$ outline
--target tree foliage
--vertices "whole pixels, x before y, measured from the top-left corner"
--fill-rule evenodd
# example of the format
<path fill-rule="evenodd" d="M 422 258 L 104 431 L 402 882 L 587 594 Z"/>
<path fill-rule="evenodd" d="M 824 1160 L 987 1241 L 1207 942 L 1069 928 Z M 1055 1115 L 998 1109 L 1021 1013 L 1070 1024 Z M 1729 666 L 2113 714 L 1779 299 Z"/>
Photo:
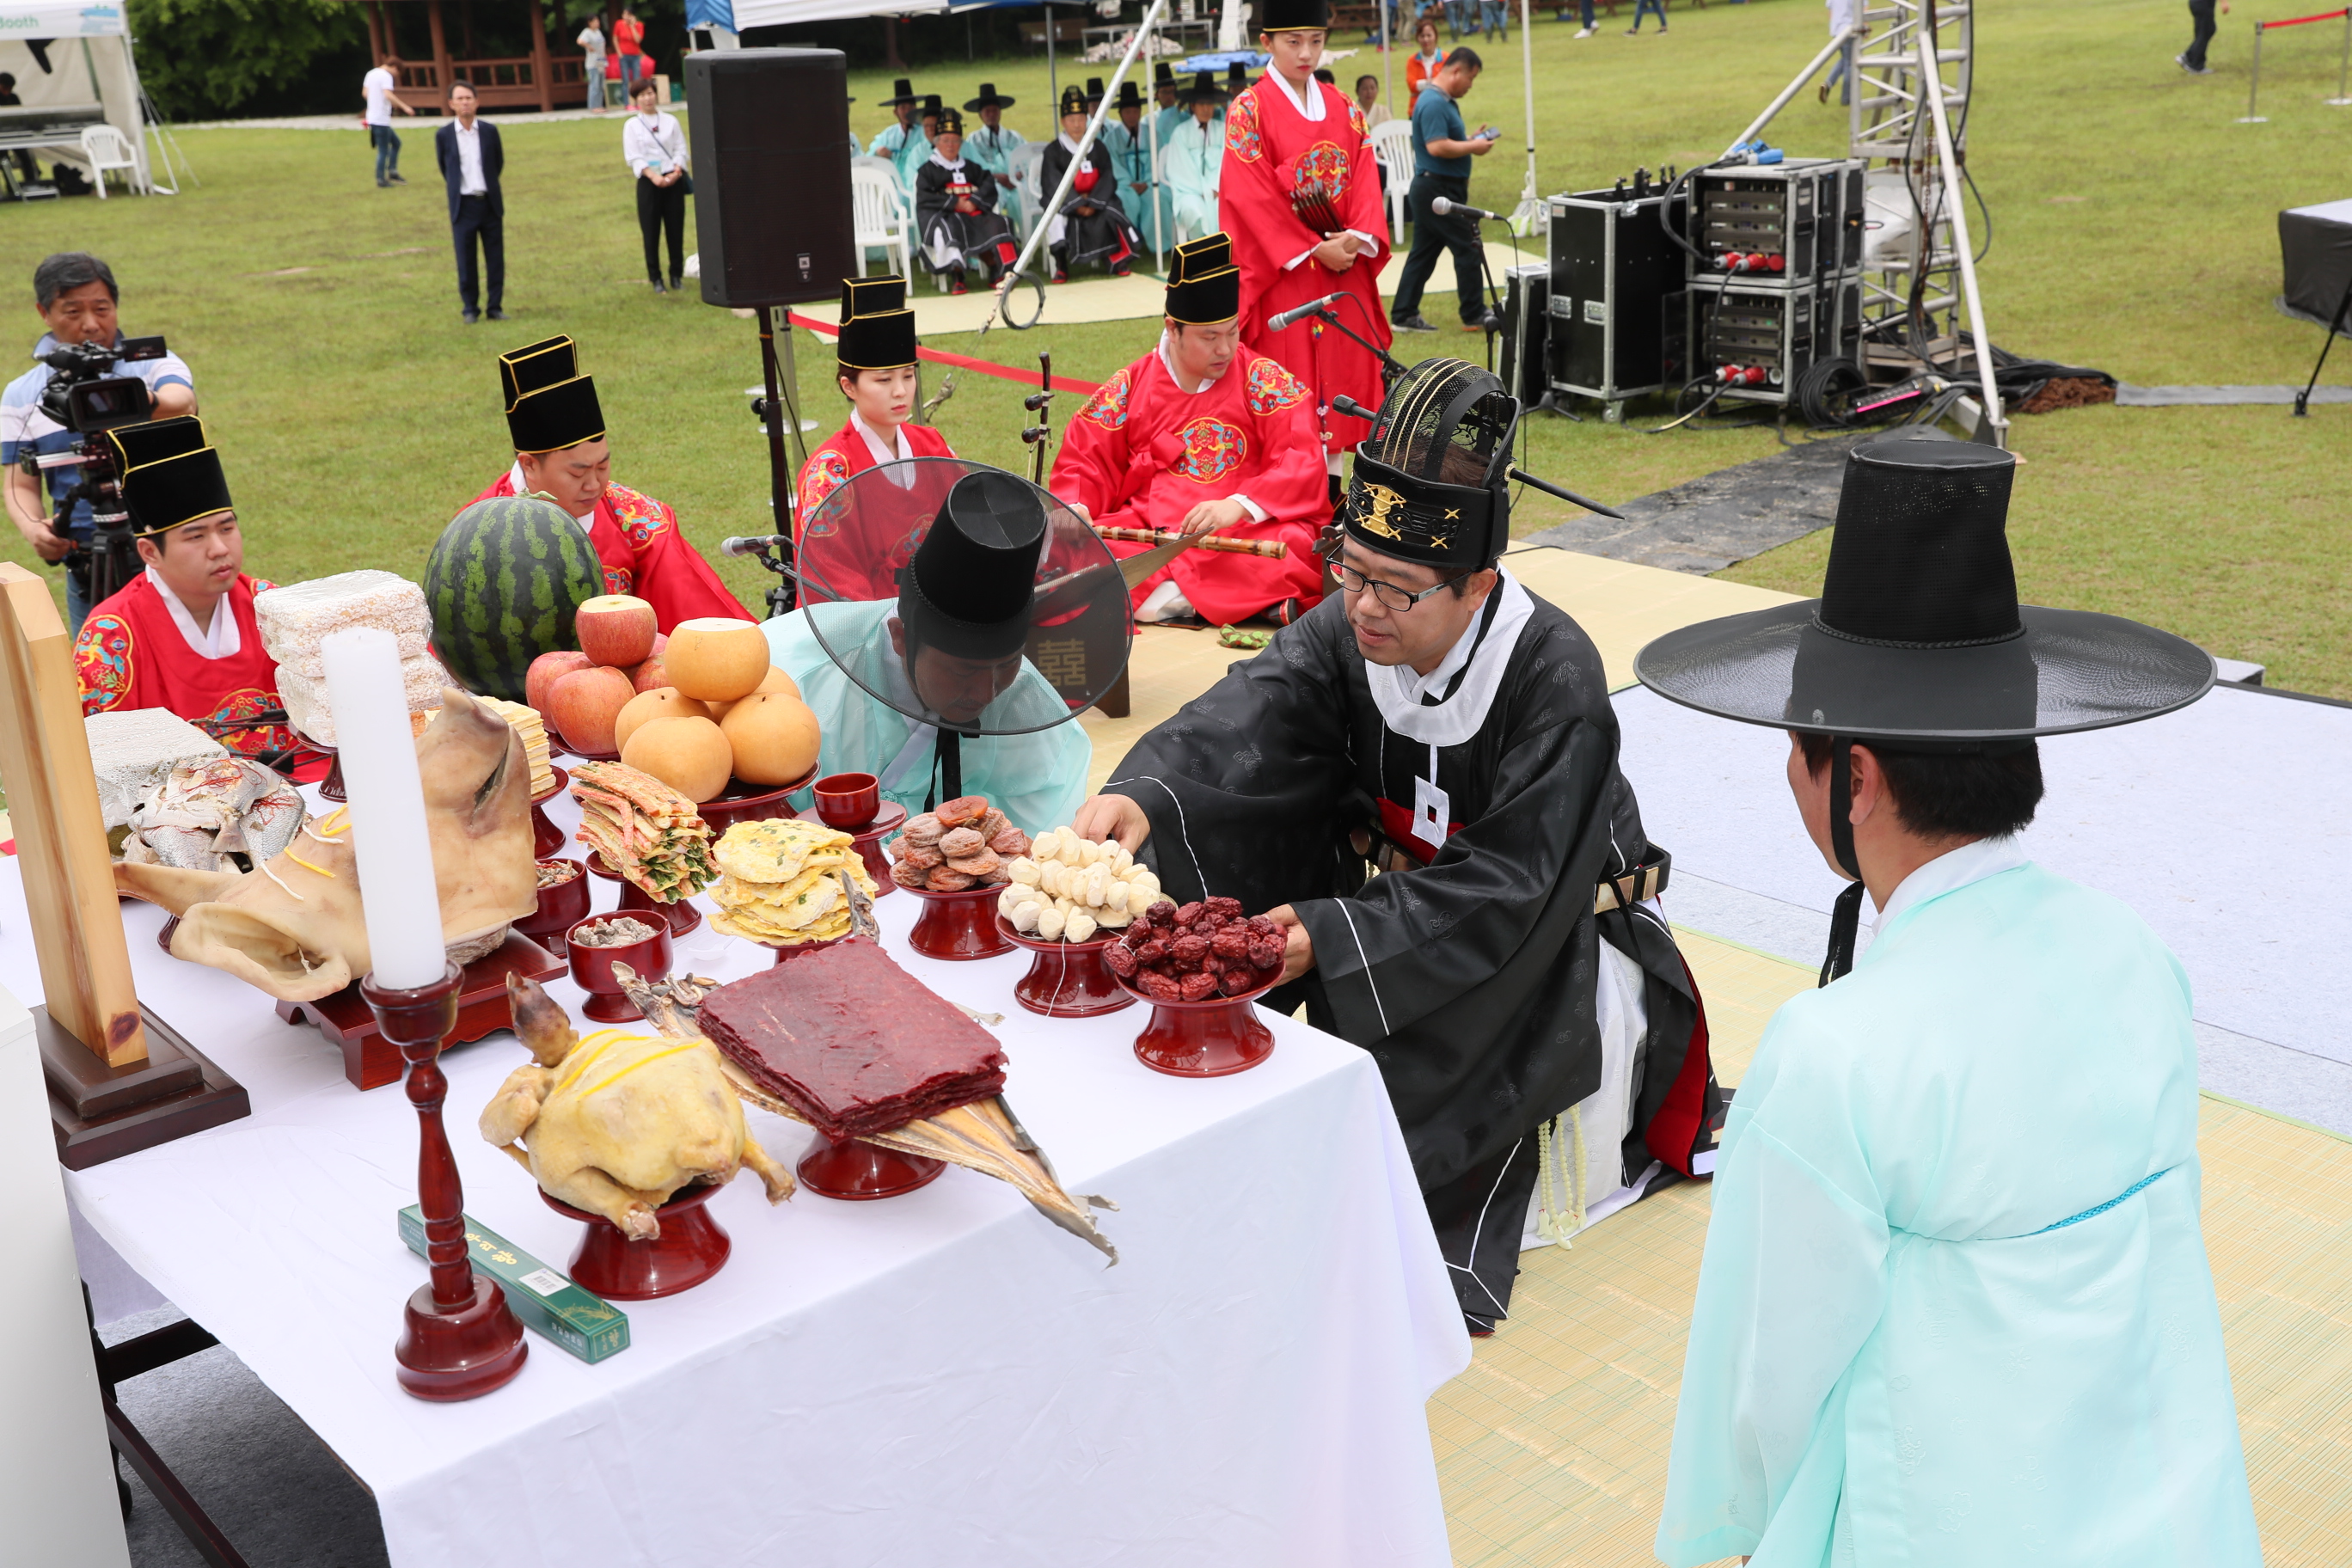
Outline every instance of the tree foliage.
<path fill-rule="evenodd" d="M 313 112 L 356 107 L 359 76 L 367 66 L 367 29 L 360 6 L 333 0 L 129 0 L 128 11 L 142 81 L 163 110 L 174 119 L 197 119 L 228 115 Z"/>

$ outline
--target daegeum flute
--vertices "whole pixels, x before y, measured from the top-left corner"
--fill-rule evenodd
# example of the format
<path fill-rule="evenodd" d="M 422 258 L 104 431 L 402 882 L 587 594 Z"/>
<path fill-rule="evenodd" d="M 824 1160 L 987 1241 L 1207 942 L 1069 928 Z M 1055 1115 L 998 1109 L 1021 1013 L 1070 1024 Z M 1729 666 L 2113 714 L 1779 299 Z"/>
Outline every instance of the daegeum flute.
<path fill-rule="evenodd" d="M 1234 539 L 1211 535 L 1192 536 L 1190 542 L 1195 548 L 1279 559 L 1287 557 L 1286 546 L 1282 541 Z M 1095 532 L 1106 540 L 1159 545 L 1173 544 L 1187 536 L 1175 531 L 1097 526 Z"/>

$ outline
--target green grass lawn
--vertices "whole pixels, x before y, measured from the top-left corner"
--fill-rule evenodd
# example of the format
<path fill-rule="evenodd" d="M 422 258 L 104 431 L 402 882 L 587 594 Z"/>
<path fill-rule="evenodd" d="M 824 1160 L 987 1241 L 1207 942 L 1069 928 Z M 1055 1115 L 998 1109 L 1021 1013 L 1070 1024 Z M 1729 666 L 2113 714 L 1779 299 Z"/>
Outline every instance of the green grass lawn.
<path fill-rule="evenodd" d="M 252 570 L 285 581 L 370 564 L 415 574 L 441 525 L 509 461 L 493 361 L 498 351 L 559 331 L 578 338 L 614 428 L 616 477 L 672 502 L 698 542 L 768 529 L 765 448 L 740 394 L 759 378 L 752 323 L 646 289 L 617 121 L 534 124 L 524 115 L 506 125 L 509 323 L 461 325 L 428 121 L 403 121 L 409 188 L 378 191 L 360 131 L 209 130 L 180 138 L 205 184 L 175 198 L 0 206 L 0 273 L 22 280 L 47 250 L 82 247 L 109 258 L 123 282 L 126 331 L 165 333 L 190 363 L 247 521 Z M 2211 79 L 2188 79 L 2172 64 L 2188 26 L 2178 0 L 2070 0 L 1988 12 L 1981 24 L 1970 161 L 1996 225 L 1983 275 L 1990 328 L 2004 347 L 2101 367 L 2130 382 L 2302 382 L 2320 334 L 2277 313 L 2276 210 L 2351 194 L 2352 110 L 2327 109 L 2336 58 L 2322 26 L 2277 35 L 2266 48 L 2265 126 L 2242 126 L 2250 4 L 2224 23 Z M 2017 423 L 2021 472 L 2011 527 L 2028 597 L 2147 616 L 2227 655 L 2265 661 L 2280 685 L 2352 696 L 2352 658 L 2337 632 L 2348 587 L 2338 536 L 2349 408 L 2294 421 L 2284 408 L 2074 411 Z M 1571 26 L 1537 22 L 1538 189 L 1580 188 L 1717 151 L 1821 45 L 1825 14 L 1810 0 L 1678 10 L 1669 35 L 1570 41 Z M 1673 432 L 1542 418 L 1529 440 L 1533 468 L 1602 499 L 1624 499 L 1776 449 L 1770 429 Z M 1097 380 L 1150 346 L 1148 322 L 1054 327 L 937 340 L 935 345 L 1030 369 L 1044 346 L 1063 374 Z M 961 453 L 1018 466 L 1022 386 L 965 373 L 937 423 Z M 1033 138 L 1047 132 L 1045 67 L 1041 57 L 916 72 L 917 89 L 968 98 L 984 76 L 1021 100 L 1008 120 Z M 1725 575 L 1801 592 L 1818 585 L 1825 534 L 1733 567 Z M 1794 153 L 1841 152 L 1845 118 L 1803 95 L 1769 133 Z M 1520 96 L 1516 33 L 1465 109 L 1517 134 Z M 828 431 L 840 418 L 825 342 L 800 333 L 802 396 Z M 1508 208 L 1524 179 L 1524 156 L 1500 148 L 1481 165 L 1471 199 Z M 853 124 L 863 138 L 882 126 L 889 70 L 852 69 Z M 1475 342 L 1449 333 L 1402 341 L 1407 353 L 1459 353 Z M 730 561 L 719 568 L 747 602 L 764 585 L 755 567 Z M 1537 499 L 1520 510 L 1522 532 L 1558 520 L 1563 510 Z M 1339 65 L 1342 80 L 1381 62 L 1367 49 Z M 16 320 L 28 345 L 38 326 L 26 291 Z M 31 563 L 11 532 L 5 557 Z"/>

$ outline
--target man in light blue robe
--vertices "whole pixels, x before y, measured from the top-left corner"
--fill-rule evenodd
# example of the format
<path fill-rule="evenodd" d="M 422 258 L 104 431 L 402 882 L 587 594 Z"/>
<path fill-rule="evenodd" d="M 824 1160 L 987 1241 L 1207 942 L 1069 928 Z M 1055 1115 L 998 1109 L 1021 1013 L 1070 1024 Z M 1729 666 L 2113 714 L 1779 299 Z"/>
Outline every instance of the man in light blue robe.
<path fill-rule="evenodd" d="M 1124 79 L 1113 105 L 1116 116 L 1102 131 L 1102 142 L 1109 151 L 1119 198 L 1141 234 L 1143 248 L 1162 248 L 1155 239 L 1155 205 L 1164 206 L 1164 198 L 1155 205 L 1155 149 L 1143 121 L 1145 105 L 1135 82 Z"/>
<path fill-rule="evenodd" d="M 1189 117 L 1189 110 L 1180 100 L 1179 85 L 1174 79 L 1171 66 L 1165 60 L 1155 63 L 1154 106 L 1149 116 L 1159 144 L 1166 144 L 1171 129 Z"/>
<path fill-rule="evenodd" d="M 1760 1568 L 2258 1567 L 2261 1560 L 2216 1300 L 2199 1223 L 2196 1054 L 2186 974 L 2135 912 L 2030 863 L 2013 840 L 2042 794 L 2034 736 L 2152 718 L 2204 694 L 2212 661 L 2184 640 L 2116 617 L 2019 605 L 2003 528 L 2013 459 L 1974 443 L 1887 437 L 1851 453 L 1822 598 L 1685 628 L 1644 647 L 1635 669 L 1661 695 L 1727 718 L 1793 729 L 1788 779 L 1811 837 L 1853 886 L 1840 899 L 1822 987 L 1781 1007 L 1735 1095 L 1721 1142 L 1656 1553 L 1676 1568 L 1746 1555 Z M 1879 910 L 1872 945 L 1851 959 L 1864 888 Z"/>
<path fill-rule="evenodd" d="M 966 102 L 965 111 L 978 114 L 982 123 L 966 136 L 962 147 L 964 158 L 986 169 L 997 186 L 997 210 L 1012 223 L 1016 235 L 1025 237 L 1031 218 L 1018 183 L 1012 174 L 1012 154 L 1026 143 L 1024 137 L 1002 124 L 1002 111 L 1016 101 L 1010 96 L 998 94 L 992 82 L 982 82 L 978 97 Z"/>
<path fill-rule="evenodd" d="M 918 111 L 922 100 L 912 92 L 910 79 L 897 79 L 892 97 L 880 100 L 880 106 L 893 110 L 898 121 L 875 135 L 868 148 L 869 155 L 890 159 L 900 176 L 902 188 L 911 191 L 910 171 L 929 154 L 929 142 L 918 122 Z M 907 154 L 910 146 L 919 145 L 920 149 L 910 160 Z"/>
<path fill-rule="evenodd" d="M 1219 185 L 1224 153 L 1224 130 L 1220 117 L 1226 95 L 1209 72 L 1200 72 L 1192 87 L 1184 94 L 1186 116 L 1169 135 L 1164 163 L 1165 219 L 1171 245 L 1217 231 L 1219 220 Z"/>

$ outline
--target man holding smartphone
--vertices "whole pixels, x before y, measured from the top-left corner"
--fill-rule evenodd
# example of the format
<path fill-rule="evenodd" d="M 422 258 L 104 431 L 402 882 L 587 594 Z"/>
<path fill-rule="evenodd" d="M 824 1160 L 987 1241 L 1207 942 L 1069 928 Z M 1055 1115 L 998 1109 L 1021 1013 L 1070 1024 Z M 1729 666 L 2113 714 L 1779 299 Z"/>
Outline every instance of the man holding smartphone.
<path fill-rule="evenodd" d="M 1414 239 L 1391 305 L 1391 322 L 1398 331 L 1432 331 L 1437 330 L 1420 314 L 1421 297 L 1433 274 L 1440 249 L 1452 251 L 1456 276 L 1460 317 L 1465 331 L 1492 331 L 1497 325 L 1482 295 L 1484 255 L 1475 221 L 1456 215 L 1437 216 L 1432 205 L 1441 196 L 1455 203 L 1467 202 L 1471 160 L 1492 150 L 1496 132 L 1485 126 L 1476 137 L 1469 136 L 1457 102 L 1469 92 L 1484 65 L 1475 51 L 1465 46 L 1453 50 L 1425 81 L 1411 111 L 1414 174 L 1409 195 Z"/>

